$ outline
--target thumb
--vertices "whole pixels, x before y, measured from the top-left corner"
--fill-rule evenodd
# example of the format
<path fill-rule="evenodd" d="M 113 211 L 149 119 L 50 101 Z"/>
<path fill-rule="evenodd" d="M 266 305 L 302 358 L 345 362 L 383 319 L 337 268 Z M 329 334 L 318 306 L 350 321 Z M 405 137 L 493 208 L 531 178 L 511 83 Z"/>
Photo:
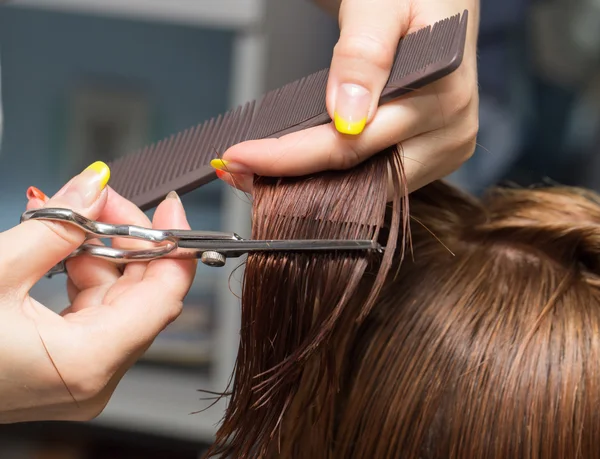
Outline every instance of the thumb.
<path fill-rule="evenodd" d="M 340 38 L 334 49 L 327 88 L 327 106 L 336 128 L 340 133 L 352 135 L 360 134 L 375 114 L 381 93 L 389 77 L 397 47 L 402 33 L 408 29 L 410 17 L 409 1 L 395 0 L 342 0 L 339 16 L 340 28 Z"/>
<path fill-rule="evenodd" d="M 85 239 L 84 231 L 71 224 L 37 220 L 28 220 L 0 235 L 0 252 L 2 256 L 0 263 L 0 287 L 19 290 L 26 292 L 53 267 L 83 243 Z M 101 162 L 95 162 L 64 186 L 57 194 L 45 203 L 44 208 L 57 207 L 71 209 L 84 216 L 93 219 L 98 218 L 107 200 L 106 186 L 110 176 L 110 171 L 107 165 Z"/>

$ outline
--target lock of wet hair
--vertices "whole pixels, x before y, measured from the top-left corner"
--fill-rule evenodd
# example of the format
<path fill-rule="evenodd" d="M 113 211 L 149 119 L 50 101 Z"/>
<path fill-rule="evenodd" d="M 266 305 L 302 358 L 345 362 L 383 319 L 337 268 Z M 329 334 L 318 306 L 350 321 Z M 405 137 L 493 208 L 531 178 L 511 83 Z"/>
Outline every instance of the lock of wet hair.
<path fill-rule="evenodd" d="M 374 238 L 387 248 L 383 253 L 255 253 L 248 256 L 243 284 L 240 344 L 226 412 L 207 457 L 313 459 L 448 459 L 564 459 L 597 457 L 600 419 L 600 198 L 590 191 L 566 187 L 492 188 L 480 200 L 442 182 L 435 182 L 407 195 L 399 148 L 390 148 L 348 171 L 329 171 L 302 178 L 256 178 L 253 194 L 253 238 Z M 393 201 L 388 203 L 388 183 L 392 183 Z"/>

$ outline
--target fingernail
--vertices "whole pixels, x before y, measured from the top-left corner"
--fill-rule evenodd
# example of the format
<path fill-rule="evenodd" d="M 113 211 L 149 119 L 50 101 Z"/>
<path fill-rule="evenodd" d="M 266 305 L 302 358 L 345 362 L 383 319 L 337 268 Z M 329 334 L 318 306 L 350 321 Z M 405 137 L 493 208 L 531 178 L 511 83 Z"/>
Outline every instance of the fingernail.
<path fill-rule="evenodd" d="M 234 174 L 243 174 L 250 175 L 251 171 L 247 167 L 237 163 L 231 161 L 219 159 L 213 159 L 210 163 L 211 166 L 218 171 L 222 171 Z"/>
<path fill-rule="evenodd" d="M 371 95 L 369 91 L 361 86 L 353 84 L 342 84 L 339 89 L 337 96 L 334 117 L 334 121 L 336 128 L 340 133 L 352 135 L 357 135 L 361 133 L 365 127 L 369 109 L 371 102 Z"/>
<path fill-rule="evenodd" d="M 179 195 L 174 191 L 172 191 L 167 194 L 166 199 L 170 199 L 177 200 L 180 204 L 181 202 Z"/>
<path fill-rule="evenodd" d="M 37 199 L 41 200 L 45 203 L 49 198 L 42 191 L 35 187 L 32 186 L 27 189 L 26 195 L 28 200 Z"/>
<path fill-rule="evenodd" d="M 59 199 L 66 202 L 72 206 L 77 207 L 88 207 L 95 201 L 106 186 L 110 178 L 110 169 L 105 163 L 98 161 L 87 167 L 83 172 L 73 179 L 68 187 Z"/>

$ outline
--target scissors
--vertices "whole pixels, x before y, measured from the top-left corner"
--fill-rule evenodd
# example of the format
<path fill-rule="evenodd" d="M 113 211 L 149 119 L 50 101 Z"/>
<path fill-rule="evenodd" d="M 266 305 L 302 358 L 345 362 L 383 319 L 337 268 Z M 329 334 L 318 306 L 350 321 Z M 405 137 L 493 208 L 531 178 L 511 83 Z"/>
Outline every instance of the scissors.
<path fill-rule="evenodd" d="M 182 230 L 163 230 L 151 229 L 133 225 L 114 225 L 91 220 L 69 209 L 59 208 L 41 208 L 24 212 L 21 217 L 21 223 L 30 220 L 43 220 L 64 222 L 75 225 L 86 232 L 86 239 L 109 238 L 130 238 L 158 244 L 158 246 L 135 250 L 120 249 L 107 246 L 84 243 L 47 273 L 47 278 L 66 272 L 66 260 L 81 255 L 86 255 L 105 259 L 118 263 L 149 261 L 161 258 L 199 258 L 206 266 L 217 267 L 224 266 L 227 258 L 236 258 L 250 252 L 282 252 L 347 251 L 365 251 L 381 253 L 383 249 L 379 243 L 370 239 L 362 240 L 310 239 L 302 240 L 257 240 L 245 239 L 234 233 L 206 231 Z"/>

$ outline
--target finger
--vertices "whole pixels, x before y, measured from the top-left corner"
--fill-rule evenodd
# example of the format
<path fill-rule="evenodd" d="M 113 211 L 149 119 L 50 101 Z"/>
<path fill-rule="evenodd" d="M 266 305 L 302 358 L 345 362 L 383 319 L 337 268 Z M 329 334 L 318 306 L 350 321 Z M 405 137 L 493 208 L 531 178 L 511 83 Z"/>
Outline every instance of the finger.
<path fill-rule="evenodd" d="M 406 192 L 411 193 L 432 182 L 443 178 L 454 172 L 473 154 L 476 144 L 476 136 L 477 130 L 469 120 L 465 119 L 453 126 L 431 133 L 426 133 L 412 138 L 399 145 L 400 156 L 403 167 L 404 179 L 400 182 L 406 185 Z M 391 178 L 388 182 L 388 202 L 392 200 L 395 192 Z"/>
<path fill-rule="evenodd" d="M 0 285 L 18 289 L 22 292 L 26 292 L 54 266 L 65 258 L 85 240 L 85 233 L 74 225 L 38 220 L 29 220 L 5 232 L 0 235 L 0 253 L 2 253 L 2 262 L 0 268 Z M 89 218 L 96 218 L 100 213 L 106 201 L 105 187 L 110 175 L 108 167 L 103 163 L 95 163 L 69 182 L 60 192 L 45 203 L 44 207 L 59 207 L 71 209 Z"/>
<path fill-rule="evenodd" d="M 45 203 L 49 200 L 48 196 L 39 189 L 33 186 L 28 188 L 26 194 L 28 201 L 36 200 L 39 202 Z"/>
<path fill-rule="evenodd" d="M 69 302 L 72 303 L 74 302 L 77 295 L 79 295 L 80 291 L 74 283 L 71 278 L 68 277 L 67 280 L 67 286 L 66 284 Z"/>
<path fill-rule="evenodd" d="M 232 187 L 237 189 L 246 193 L 252 193 L 253 185 L 253 175 L 231 174 L 217 169 L 216 173 L 219 179 L 220 179 Z"/>
<path fill-rule="evenodd" d="M 79 291 L 95 287 L 103 284 L 115 282 L 119 278 L 121 274 L 117 267 L 111 262 L 97 258 L 86 256 L 80 256 L 67 260 L 66 266 L 69 277 L 68 282 L 72 284 Z M 28 191 L 27 195 L 31 198 L 27 205 L 28 210 L 42 207 L 49 198 L 45 197 L 45 199 L 39 196 L 45 196 L 41 191 L 36 188 L 31 187 Z M 87 240 L 86 244 L 102 245 L 101 241 L 95 240 Z M 74 297 L 69 300 L 73 301 Z"/>
<path fill-rule="evenodd" d="M 178 301 L 183 299 L 190 287 L 195 272 L 196 260 L 161 259 L 150 262 L 144 276 L 144 281 L 149 282 L 151 284 L 162 285 L 161 289 L 166 296 L 176 298 Z M 185 211 L 180 199 L 176 193 L 173 192 L 168 195 L 166 200 L 162 202 L 157 209 L 153 221 L 153 228 L 158 229 L 167 229 L 171 228 L 180 229 L 190 229 L 186 216 Z"/>
<path fill-rule="evenodd" d="M 372 120 L 376 112 L 381 93 L 389 77 L 399 40 L 408 28 L 410 19 L 409 1 L 395 0 L 343 0 L 339 11 L 340 37 L 334 49 L 327 87 L 327 108 L 339 133 L 354 135 L 361 134 L 366 124 Z"/>
<path fill-rule="evenodd" d="M 124 355 L 128 352 L 134 353 L 156 337 L 160 332 L 180 314 L 183 299 L 189 290 L 195 276 L 196 260 L 160 259 L 149 263 L 142 281 L 134 286 L 115 294 L 112 289 L 106 296 L 106 301 L 111 307 L 102 309 L 102 329 L 114 334 L 109 340 L 116 354 Z M 171 194 L 156 209 L 153 228 L 162 229 L 171 228 L 190 229 L 182 204 L 176 196 Z"/>
<path fill-rule="evenodd" d="M 45 203 L 45 201 L 43 201 L 37 198 L 31 198 L 33 199 L 29 200 L 26 206 L 26 210 L 40 209 L 40 208 L 44 207 Z"/>
<path fill-rule="evenodd" d="M 99 218 L 101 221 L 112 224 L 125 224 L 151 228 L 151 222 L 147 215 L 134 204 L 117 193 L 109 187 L 107 204 Z M 152 243 L 133 239 L 123 238 L 116 238 L 112 240 L 112 246 L 116 248 L 132 250 L 136 250 L 153 247 Z M 137 281 L 141 279 L 148 263 L 144 262 L 134 262 L 126 265 L 122 275 L 127 282 L 132 281 Z"/>
<path fill-rule="evenodd" d="M 465 119 L 454 125 L 432 133 L 426 133 L 408 140 L 401 145 L 402 158 L 409 194 L 435 180 L 443 178 L 457 170 L 473 153 L 476 146 L 477 124 Z"/>
<path fill-rule="evenodd" d="M 104 285 L 114 283 L 121 277 L 121 273 L 116 265 L 110 261 L 90 256 L 83 255 L 67 260 L 66 267 L 69 278 L 74 285 L 79 291 L 83 291 Z M 86 241 L 86 244 L 101 245 L 100 241 Z"/>
<path fill-rule="evenodd" d="M 381 106 L 369 127 L 360 136 L 354 137 L 340 135 L 331 124 L 323 125 L 292 133 L 277 139 L 265 139 L 248 141 L 233 146 L 223 154 L 223 160 L 210 162 L 212 166 L 224 171 L 236 174 L 255 174 L 267 176 L 300 176 L 330 169 L 346 169 L 352 167 L 388 147 L 425 132 L 434 130 L 444 125 L 447 117 L 441 108 L 438 96 L 431 88 L 415 92 L 398 101 Z"/>

